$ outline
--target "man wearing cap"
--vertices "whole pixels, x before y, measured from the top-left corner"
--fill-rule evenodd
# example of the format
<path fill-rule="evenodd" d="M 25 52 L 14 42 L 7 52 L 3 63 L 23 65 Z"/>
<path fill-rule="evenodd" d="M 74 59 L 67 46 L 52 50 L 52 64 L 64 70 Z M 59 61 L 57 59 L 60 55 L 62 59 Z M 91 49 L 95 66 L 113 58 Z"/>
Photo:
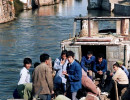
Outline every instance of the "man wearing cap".
<path fill-rule="evenodd" d="M 123 66 L 123 62 L 121 61 L 117 61 L 117 62 L 122 70 L 126 73 L 127 77 L 129 76 L 129 73 L 125 66 Z"/>
<path fill-rule="evenodd" d="M 112 92 L 114 88 L 113 88 L 115 84 L 115 82 L 117 82 L 118 94 L 120 97 L 121 95 L 121 90 L 124 88 L 129 86 L 129 83 L 127 75 L 125 73 L 120 67 L 118 63 L 116 63 L 113 65 L 113 69 L 115 72 L 112 78 L 112 79 L 107 87 L 105 87 L 104 92 L 100 93 L 103 94 L 104 94 L 108 96 L 110 93 L 114 93 Z"/>

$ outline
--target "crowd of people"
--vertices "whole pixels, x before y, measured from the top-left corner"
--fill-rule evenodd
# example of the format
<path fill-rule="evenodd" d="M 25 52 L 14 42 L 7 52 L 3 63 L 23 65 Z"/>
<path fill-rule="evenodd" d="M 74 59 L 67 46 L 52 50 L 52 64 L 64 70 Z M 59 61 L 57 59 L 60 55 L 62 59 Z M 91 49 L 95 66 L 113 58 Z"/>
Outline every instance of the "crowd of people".
<path fill-rule="evenodd" d="M 41 100 L 49 100 L 53 99 L 57 100 L 61 100 L 63 99 L 58 99 L 59 96 L 62 96 L 62 98 L 67 98 L 64 100 L 78 100 L 82 98 L 82 97 L 86 97 L 87 94 L 90 94 L 90 96 L 97 97 L 100 95 L 100 89 L 94 84 L 96 78 L 100 78 L 100 83 L 99 87 L 103 88 L 102 92 L 101 93 L 104 94 L 109 95 L 112 90 L 112 89 L 116 80 L 117 84 L 119 95 L 122 89 L 129 86 L 129 73 L 127 69 L 123 66 L 123 62 L 119 61 L 118 61 L 113 65 L 114 73 L 107 74 L 107 60 L 105 59 L 104 58 L 102 54 L 99 54 L 96 58 L 91 51 L 88 51 L 86 56 L 82 56 L 81 62 L 77 61 L 74 57 L 74 52 L 65 50 L 63 50 L 60 57 L 56 58 L 56 59 L 53 64 L 51 58 L 48 54 L 44 53 L 40 55 L 40 63 L 38 63 L 38 62 L 34 64 L 34 70 L 32 74 L 32 82 L 31 82 L 29 70 L 32 65 L 32 61 L 30 58 L 26 58 L 22 61 L 24 65 L 20 72 L 20 78 L 16 89 L 15 92 L 17 92 L 17 96 L 15 93 L 14 96 L 16 98 L 22 98 L 28 100 L 32 100 L 35 96 L 37 99 L 37 97 Z M 109 84 L 105 85 L 105 81 L 108 77 L 110 78 L 111 77 Z"/>

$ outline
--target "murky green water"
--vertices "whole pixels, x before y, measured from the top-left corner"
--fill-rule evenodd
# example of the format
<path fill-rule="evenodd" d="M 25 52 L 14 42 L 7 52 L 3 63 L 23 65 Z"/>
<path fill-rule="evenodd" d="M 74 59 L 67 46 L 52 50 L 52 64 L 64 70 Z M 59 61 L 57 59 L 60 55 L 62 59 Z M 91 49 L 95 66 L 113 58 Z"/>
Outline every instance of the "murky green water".
<path fill-rule="evenodd" d="M 72 33 L 73 29 L 73 18 L 79 16 L 80 14 L 83 16 L 88 16 L 87 5 L 87 0 L 67 0 L 59 4 L 50 6 L 42 7 L 33 11 L 31 10 L 27 11 L 23 11 L 18 17 L 16 20 L 8 23 L 2 24 L 0 24 L 0 99 L 2 100 L 10 98 L 12 98 L 12 93 L 13 91 L 16 87 L 18 80 L 19 72 L 22 67 L 22 62 L 25 57 L 29 57 L 32 59 L 33 63 L 37 61 L 39 61 L 39 55 L 43 53 L 47 53 L 51 56 L 53 60 L 60 55 L 60 42 L 64 39 L 68 38 L 69 37 L 69 33 Z M 112 15 L 108 12 L 100 11 L 89 11 L 89 16 L 110 16 Z"/>

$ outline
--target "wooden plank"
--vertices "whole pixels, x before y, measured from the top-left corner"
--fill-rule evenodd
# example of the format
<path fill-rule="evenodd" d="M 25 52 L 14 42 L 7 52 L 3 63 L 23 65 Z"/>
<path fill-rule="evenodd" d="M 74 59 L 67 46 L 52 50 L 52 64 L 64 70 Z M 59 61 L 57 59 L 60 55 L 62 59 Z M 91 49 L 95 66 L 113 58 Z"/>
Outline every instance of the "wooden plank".
<path fill-rule="evenodd" d="M 98 38 L 99 39 L 95 38 L 88 38 L 84 39 L 77 39 L 77 42 L 111 42 L 111 39 L 103 38 L 105 39 L 100 38 L 102 39 Z"/>
<path fill-rule="evenodd" d="M 121 21 L 116 21 L 116 34 L 119 34 L 117 35 L 121 34 Z"/>
<path fill-rule="evenodd" d="M 129 16 L 126 16 L 122 17 L 78 17 L 73 20 L 89 20 L 87 19 L 94 20 L 117 20 L 126 19 L 130 19 L 130 17 Z"/>
<path fill-rule="evenodd" d="M 119 100 L 118 95 L 118 90 L 117 83 L 118 82 L 114 81 L 115 85 L 114 83 L 115 87 L 114 85 L 115 91 L 115 100 Z"/>
<path fill-rule="evenodd" d="M 114 44 L 116 43 L 104 42 L 75 42 L 73 43 L 72 41 L 73 45 L 100 45 L 113 46 L 117 46 L 121 44 L 118 43 Z"/>
<path fill-rule="evenodd" d="M 25 99 L 6 99 L 9 100 L 27 100 Z"/>

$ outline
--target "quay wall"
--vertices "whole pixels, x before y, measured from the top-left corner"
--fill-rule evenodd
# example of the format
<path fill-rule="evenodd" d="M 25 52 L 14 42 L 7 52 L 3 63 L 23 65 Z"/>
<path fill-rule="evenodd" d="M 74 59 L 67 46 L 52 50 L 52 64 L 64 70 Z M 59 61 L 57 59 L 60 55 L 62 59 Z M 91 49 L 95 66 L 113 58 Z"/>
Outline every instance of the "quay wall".
<path fill-rule="evenodd" d="M 51 5 L 59 3 L 61 0 L 20 0 L 24 5 L 24 9 L 27 10 L 28 9 L 32 9 L 33 7 L 33 5 L 42 6 Z"/>
<path fill-rule="evenodd" d="M 102 9 L 110 11 L 111 9 L 111 4 L 109 0 L 103 0 L 101 4 L 101 7 Z"/>
<path fill-rule="evenodd" d="M 121 15 L 130 16 L 130 4 L 128 7 L 127 5 L 115 4 L 114 7 L 114 12 L 117 14 Z"/>
<path fill-rule="evenodd" d="M 110 11 L 113 11 L 114 9 L 114 5 L 116 4 L 120 4 L 118 3 L 125 1 L 123 0 L 102 0 L 102 6 L 101 4 L 102 9 Z"/>
<path fill-rule="evenodd" d="M 4 23 L 15 19 L 15 12 L 13 0 L 0 0 L 0 23 Z"/>
<path fill-rule="evenodd" d="M 97 8 L 109 11 L 113 11 L 118 14 L 126 15 L 130 15 L 128 12 L 130 11 L 130 6 L 129 8 L 130 4 L 129 6 L 127 5 L 121 5 L 120 3 L 128 1 L 126 2 L 130 2 L 130 0 L 88 0 L 88 9 L 97 9 Z"/>

